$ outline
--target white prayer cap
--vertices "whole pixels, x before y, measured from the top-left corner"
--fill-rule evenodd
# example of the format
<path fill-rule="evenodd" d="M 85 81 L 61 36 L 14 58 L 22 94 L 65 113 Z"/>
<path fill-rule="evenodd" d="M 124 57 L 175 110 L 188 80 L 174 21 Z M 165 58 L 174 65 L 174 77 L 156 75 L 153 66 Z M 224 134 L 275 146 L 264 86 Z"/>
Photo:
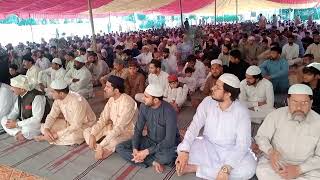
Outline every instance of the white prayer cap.
<path fill-rule="evenodd" d="M 246 70 L 246 74 L 251 75 L 249 76 L 253 76 L 256 75 L 261 74 L 261 69 L 257 66 L 253 65 L 251 66 Z"/>
<path fill-rule="evenodd" d="M 27 76 L 23 75 L 18 75 L 20 76 L 17 76 L 13 78 L 11 78 L 10 83 L 11 86 L 14 87 L 23 89 L 28 90 L 30 90 L 28 81 Z"/>
<path fill-rule="evenodd" d="M 218 64 L 222 66 L 222 61 L 218 59 L 215 59 L 211 61 L 211 65 L 216 64 Z"/>
<path fill-rule="evenodd" d="M 68 86 L 67 82 L 65 82 L 65 81 L 61 79 L 62 80 L 56 80 L 52 81 L 52 83 L 50 85 L 51 88 L 57 90 L 62 90 L 67 88 Z"/>
<path fill-rule="evenodd" d="M 240 88 L 240 81 L 237 76 L 233 75 L 234 74 L 225 73 L 221 75 L 218 80 L 219 80 L 234 88 Z"/>
<path fill-rule="evenodd" d="M 36 49 L 32 49 L 31 52 L 32 53 L 36 52 L 37 50 Z"/>
<path fill-rule="evenodd" d="M 315 63 L 312 63 L 306 66 L 309 67 L 313 67 L 317 69 L 319 72 L 320 70 L 320 63 L 319 63 L 313 62 Z"/>
<path fill-rule="evenodd" d="M 93 52 L 93 49 L 91 48 L 89 48 L 85 51 L 89 52 Z"/>
<path fill-rule="evenodd" d="M 62 62 L 60 58 L 54 58 L 52 61 L 52 63 L 56 63 L 57 64 L 62 65 Z"/>
<path fill-rule="evenodd" d="M 162 97 L 163 95 L 163 89 L 160 85 L 156 84 L 150 84 L 146 87 L 145 91 L 146 93 L 154 97 Z"/>
<path fill-rule="evenodd" d="M 250 36 L 249 35 L 248 40 L 255 40 L 255 37 L 254 36 Z"/>
<path fill-rule="evenodd" d="M 311 95 L 312 97 L 313 93 L 312 89 L 308 86 L 304 84 L 295 84 L 291 86 L 288 91 L 288 94 L 300 94 Z"/>
<path fill-rule="evenodd" d="M 225 41 L 231 41 L 230 38 L 225 38 Z"/>
<path fill-rule="evenodd" d="M 80 57 L 76 57 L 75 60 L 76 61 L 80 62 L 81 63 L 86 63 L 86 60 L 84 56 L 78 56 Z"/>

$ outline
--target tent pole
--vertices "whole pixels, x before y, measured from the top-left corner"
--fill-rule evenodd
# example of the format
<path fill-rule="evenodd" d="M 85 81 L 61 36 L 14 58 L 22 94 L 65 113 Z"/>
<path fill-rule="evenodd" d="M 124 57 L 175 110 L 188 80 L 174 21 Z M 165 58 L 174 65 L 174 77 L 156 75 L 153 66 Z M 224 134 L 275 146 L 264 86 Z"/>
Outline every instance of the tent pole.
<path fill-rule="evenodd" d="M 217 22 L 217 0 L 215 0 L 215 7 L 214 11 L 215 15 L 215 26 Z"/>
<path fill-rule="evenodd" d="M 109 12 L 108 25 L 108 33 L 111 33 L 111 13 Z"/>
<path fill-rule="evenodd" d="M 92 9 L 92 0 L 88 0 L 89 13 L 90 17 L 90 21 L 92 33 L 92 40 L 93 44 L 93 48 L 96 52 L 96 38 L 94 26 L 93 16 Z"/>
<path fill-rule="evenodd" d="M 238 0 L 236 0 L 236 23 L 238 23 Z"/>
<path fill-rule="evenodd" d="M 183 19 L 182 8 L 182 1 L 180 0 L 179 1 L 180 12 L 181 24 L 182 29 L 184 27 L 183 23 Z"/>
<path fill-rule="evenodd" d="M 30 22 L 30 27 L 32 39 L 32 42 L 34 42 L 34 36 L 32 24 Z M 29 12 L 29 19 L 31 19 L 31 16 Z"/>

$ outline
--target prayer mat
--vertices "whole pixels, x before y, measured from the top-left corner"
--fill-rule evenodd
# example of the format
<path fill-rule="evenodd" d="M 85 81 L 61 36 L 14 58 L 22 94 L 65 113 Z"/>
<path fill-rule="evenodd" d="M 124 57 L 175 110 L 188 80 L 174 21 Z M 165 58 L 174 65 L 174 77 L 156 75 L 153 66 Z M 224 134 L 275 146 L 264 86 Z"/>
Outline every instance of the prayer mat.
<path fill-rule="evenodd" d="M 0 179 L 3 180 L 43 180 L 45 179 L 28 173 L 23 171 L 12 168 L 4 165 L 0 165 Z"/>

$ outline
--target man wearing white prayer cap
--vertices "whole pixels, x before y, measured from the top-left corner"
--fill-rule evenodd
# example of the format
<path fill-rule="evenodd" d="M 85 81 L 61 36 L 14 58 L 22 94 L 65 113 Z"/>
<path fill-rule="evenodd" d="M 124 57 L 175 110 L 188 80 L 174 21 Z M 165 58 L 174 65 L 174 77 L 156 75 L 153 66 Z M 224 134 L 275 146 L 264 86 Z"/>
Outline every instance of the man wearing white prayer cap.
<path fill-rule="evenodd" d="M 257 135 L 255 139 L 263 155 L 259 160 L 256 173 L 258 179 L 265 180 L 295 179 L 310 180 L 320 179 L 320 130 L 320 115 L 311 109 L 313 92 L 309 86 L 302 84 L 295 84 L 290 87 L 288 93 L 288 106 L 280 108 L 268 114 L 258 131 Z"/>
<path fill-rule="evenodd" d="M 40 141 L 46 141 L 51 144 L 60 145 L 68 145 L 81 144 L 84 140 L 83 133 L 84 129 L 92 126 L 96 121 L 96 117 L 87 100 L 80 95 L 69 91 L 68 84 L 63 79 L 59 79 L 53 81 L 49 87 L 52 88 L 52 92 L 51 96 L 53 97 L 54 101 L 52 108 L 46 119 L 45 123 L 41 125 L 41 131 L 42 135 L 35 137 L 35 140 Z"/>
<path fill-rule="evenodd" d="M 260 68 L 258 66 L 252 65 L 246 71 L 246 79 L 242 80 L 240 84 L 240 92 L 239 99 L 240 101 L 245 103 L 247 106 L 249 108 L 252 122 L 256 124 L 261 124 L 261 123 L 267 114 L 274 110 L 274 95 L 272 83 L 268 80 L 262 77 Z"/>
<path fill-rule="evenodd" d="M 86 61 L 86 59 L 84 56 L 80 56 L 76 58 L 75 57 L 74 66 L 74 70 L 70 71 L 69 70 L 65 76 L 64 80 L 68 83 L 70 90 L 79 94 L 86 98 L 90 98 L 93 97 L 93 90 L 92 75 L 85 65 Z"/>
<path fill-rule="evenodd" d="M 1 121 L 1 125 L 8 134 L 15 137 L 17 141 L 23 141 L 27 139 L 31 139 L 39 134 L 40 134 L 40 125 L 45 119 L 47 115 L 50 110 L 50 106 L 42 92 L 40 92 L 34 89 L 30 91 L 30 86 L 29 86 L 27 77 L 23 75 L 19 75 L 11 79 L 11 88 L 15 95 L 19 96 L 18 97 L 8 116 L 3 117 Z"/>
<path fill-rule="evenodd" d="M 320 63 L 311 63 L 302 69 L 303 75 L 303 83 L 308 85 L 312 88 L 313 92 L 313 100 L 312 109 L 318 113 L 320 114 Z"/>
<path fill-rule="evenodd" d="M 193 118 L 192 122 L 186 133 L 183 141 L 179 145 L 177 149 L 178 153 L 178 157 L 176 161 L 176 170 L 179 176 L 187 173 L 196 173 L 197 177 L 205 179 L 249 179 L 255 174 L 256 162 L 249 149 L 251 144 L 251 123 L 248 108 L 237 100 L 240 92 L 240 81 L 235 75 L 226 73 L 221 75 L 213 87 L 211 96 L 206 97 L 198 107 L 197 111 Z M 203 136 L 197 137 L 203 127 Z"/>
<path fill-rule="evenodd" d="M 177 126 L 177 114 L 171 105 L 163 100 L 163 90 L 159 84 L 151 84 L 146 87 L 144 94 L 144 104 L 140 104 L 140 110 L 137 123 L 135 127 L 133 138 L 118 145 L 116 148 L 117 153 L 126 160 L 136 165 L 146 167 L 153 166 L 155 171 L 158 173 L 163 173 L 165 165 L 173 164 L 176 157 L 176 148 L 179 142 L 179 132 Z M 146 126 L 148 130 L 146 136 L 142 136 L 143 131 L 145 126 Z"/>
<path fill-rule="evenodd" d="M 62 62 L 60 58 L 54 58 L 52 61 L 51 67 L 45 70 L 40 71 L 38 76 L 39 80 L 39 85 L 42 91 L 47 92 L 47 90 L 46 88 L 50 85 L 52 81 L 62 79 L 64 79 L 66 72 L 64 68 L 63 67 Z"/>

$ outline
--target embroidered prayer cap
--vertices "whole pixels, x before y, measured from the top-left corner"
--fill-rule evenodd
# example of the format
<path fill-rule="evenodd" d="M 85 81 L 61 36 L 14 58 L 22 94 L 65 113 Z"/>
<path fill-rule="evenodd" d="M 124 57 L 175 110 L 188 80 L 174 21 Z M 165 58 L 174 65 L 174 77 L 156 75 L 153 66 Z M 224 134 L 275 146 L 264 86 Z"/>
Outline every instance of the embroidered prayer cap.
<path fill-rule="evenodd" d="M 311 95 L 312 97 L 313 93 L 312 89 L 308 86 L 304 84 L 295 84 L 291 86 L 288 91 L 288 94 L 292 95 L 293 94 L 300 94 Z"/>
<path fill-rule="evenodd" d="M 168 79 L 169 83 L 172 82 L 178 81 L 178 79 L 176 75 L 174 74 L 172 74 L 168 76 Z"/>
<path fill-rule="evenodd" d="M 156 84 L 150 84 L 146 87 L 145 91 L 146 93 L 154 97 L 162 97 L 164 92 L 163 93 L 163 89 L 160 85 Z"/>
<path fill-rule="evenodd" d="M 124 88 L 124 79 L 120 77 L 112 75 L 110 76 L 109 77 L 107 81 L 111 83 L 114 88 Z"/>
<path fill-rule="evenodd" d="M 10 83 L 11 86 L 14 87 L 24 89 L 28 91 L 30 90 L 28 81 L 27 76 L 23 75 L 19 75 L 13 78 L 11 78 Z"/>
<path fill-rule="evenodd" d="M 62 65 L 62 62 L 60 58 L 54 58 L 52 61 L 52 63 L 56 63 L 57 64 Z"/>
<path fill-rule="evenodd" d="M 54 80 L 50 85 L 51 88 L 55 90 L 62 90 L 67 88 L 68 86 L 67 82 L 63 80 Z"/>
<path fill-rule="evenodd" d="M 234 88 L 240 88 L 240 81 L 237 76 L 234 75 L 229 73 L 225 73 L 221 75 L 218 80 L 219 80 Z"/>
<path fill-rule="evenodd" d="M 78 56 L 80 57 L 76 57 L 75 60 L 76 61 L 82 63 L 86 63 L 86 58 L 83 56 Z"/>
<path fill-rule="evenodd" d="M 257 66 L 253 65 L 251 66 L 246 70 L 246 74 L 250 75 L 251 76 L 257 75 L 261 74 L 261 69 Z"/>
<path fill-rule="evenodd" d="M 216 64 L 218 64 L 222 66 L 222 61 L 218 59 L 215 59 L 211 61 L 211 65 Z"/>
<path fill-rule="evenodd" d="M 313 67 L 319 71 L 320 71 L 320 63 L 319 63 L 313 62 L 315 63 L 312 63 L 306 66 L 309 67 Z"/>

